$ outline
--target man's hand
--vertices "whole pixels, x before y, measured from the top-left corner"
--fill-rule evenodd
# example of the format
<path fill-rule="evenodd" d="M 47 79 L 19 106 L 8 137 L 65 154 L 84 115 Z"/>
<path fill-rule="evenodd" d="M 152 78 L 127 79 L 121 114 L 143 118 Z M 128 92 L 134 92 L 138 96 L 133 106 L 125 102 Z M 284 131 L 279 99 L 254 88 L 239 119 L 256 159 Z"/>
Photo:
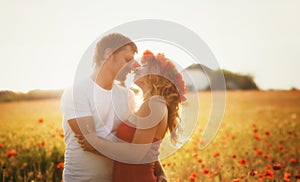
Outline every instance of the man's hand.
<path fill-rule="evenodd" d="M 77 141 L 80 145 L 84 152 L 85 151 L 91 152 L 93 153 L 97 153 L 98 155 L 98 151 L 97 150 L 93 148 L 93 146 L 89 143 L 88 142 L 82 135 L 75 135 L 75 136 L 77 139 Z"/>

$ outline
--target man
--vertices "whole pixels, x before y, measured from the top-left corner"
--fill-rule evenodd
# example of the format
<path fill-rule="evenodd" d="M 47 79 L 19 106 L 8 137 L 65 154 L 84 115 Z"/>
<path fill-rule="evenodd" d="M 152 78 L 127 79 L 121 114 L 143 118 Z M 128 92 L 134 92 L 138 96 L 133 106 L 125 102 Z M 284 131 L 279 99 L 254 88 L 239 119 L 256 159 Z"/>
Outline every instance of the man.
<path fill-rule="evenodd" d="M 117 74 L 125 67 L 134 59 L 134 54 L 137 53 L 137 47 L 129 38 L 117 33 L 113 33 L 104 37 L 97 43 L 94 58 L 94 64 L 95 68 L 91 77 L 84 79 L 80 82 L 73 85 L 73 87 L 65 90 L 61 102 L 61 107 L 63 115 L 63 126 L 65 134 L 66 151 L 65 152 L 65 167 L 63 176 L 64 182 L 83 181 L 95 181 L 108 182 L 112 181 L 113 169 L 113 161 L 106 157 L 82 150 L 75 137 L 82 134 L 77 122 L 94 122 L 97 135 L 112 141 L 114 140 L 111 134 L 115 132 L 121 120 L 126 119 L 128 111 L 127 105 L 130 101 L 127 90 L 123 87 L 114 84 Z M 160 164 L 158 162 L 156 171 L 160 181 L 165 180 L 165 176 Z M 113 103 L 113 98 L 118 98 L 118 105 L 123 107 L 119 107 L 118 116 L 118 120 L 115 119 L 115 113 Z"/>

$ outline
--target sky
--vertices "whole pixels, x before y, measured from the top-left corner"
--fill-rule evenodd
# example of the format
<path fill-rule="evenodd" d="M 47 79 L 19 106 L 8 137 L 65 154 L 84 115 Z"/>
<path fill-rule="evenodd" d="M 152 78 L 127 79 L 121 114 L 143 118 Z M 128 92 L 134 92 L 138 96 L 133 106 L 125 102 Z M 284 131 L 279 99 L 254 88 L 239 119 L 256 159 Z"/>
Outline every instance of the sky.
<path fill-rule="evenodd" d="M 220 68 L 253 76 L 260 89 L 289 89 L 293 87 L 300 88 L 299 70 L 300 64 L 300 26 L 299 22 L 300 14 L 300 0 L 294 0 L 215 0 L 205 1 L 201 0 L 181 1 L 176 0 L 170 1 L 153 0 L 148 2 L 138 0 L 116 1 L 104 1 L 98 0 L 84 1 L 74 0 L 70 1 L 48 0 L 39 1 L 35 0 L 18 1 L 14 0 L 6 1 L 0 0 L 0 90 L 27 91 L 34 89 L 61 89 L 72 83 L 80 59 L 89 46 L 101 35 L 112 28 L 124 23 L 142 19 L 158 19 L 170 21 L 182 25 L 197 34 L 208 46 L 218 61 Z"/>

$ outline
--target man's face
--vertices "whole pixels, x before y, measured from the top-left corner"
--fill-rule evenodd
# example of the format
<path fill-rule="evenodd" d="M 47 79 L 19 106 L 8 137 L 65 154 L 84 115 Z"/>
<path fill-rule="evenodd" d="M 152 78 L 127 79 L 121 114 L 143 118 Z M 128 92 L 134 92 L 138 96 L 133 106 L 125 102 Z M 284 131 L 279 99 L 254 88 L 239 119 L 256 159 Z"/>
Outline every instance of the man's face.
<path fill-rule="evenodd" d="M 132 68 L 132 64 L 134 60 L 134 52 L 129 45 L 127 45 L 119 51 L 114 54 L 113 59 L 113 67 L 117 74 L 116 76 L 116 80 L 123 81 L 125 81 L 127 74 L 131 72 Z"/>

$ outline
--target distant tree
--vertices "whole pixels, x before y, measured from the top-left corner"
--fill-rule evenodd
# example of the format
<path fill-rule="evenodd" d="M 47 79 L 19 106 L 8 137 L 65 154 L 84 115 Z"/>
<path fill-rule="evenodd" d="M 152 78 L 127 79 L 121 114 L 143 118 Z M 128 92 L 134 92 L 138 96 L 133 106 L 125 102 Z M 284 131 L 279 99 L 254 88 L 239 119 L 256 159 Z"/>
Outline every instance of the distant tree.
<path fill-rule="evenodd" d="M 0 102 L 4 101 L 7 102 L 17 100 L 21 100 L 24 96 L 24 94 L 22 93 L 16 93 L 12 91 L 4 90 L 5 91 L 0 91 Z"/>
<path fill-rule="evenodd" d="M 297 88 L 293 86 L 293 88 L 292 86 L 290 90 L 293 91 L 297 91 L 298 89 Z"/>
<path fill-rule="evenodd" d="M 4 91 L 0 91 L 0 102 L 21 101 L 19 100 L 32 100 L 43 99 L 60 98 L 61 94 L 62 94 L 62 90 L 34 90 L 27 93 L 16 92 L 5 90 Z"/>
<path fill-rule="evenodd" d="M 222 72 L 224 76 L 226 87 L 227 90 L 257 90 L 259 89 L 253 78 L 253 76 L 245 74 L 235 73 L 232 72 L 227 70 L 216 70 L 218 71 L 213 71 L 210 76 L 210 80 L 212 83 L 217 81 L 216 75 Z M 215 89 L 221 89 L 221 87 L 218 88 L 218 84 Z M 206 88 L 209 89 L 211 88 Z"/>

